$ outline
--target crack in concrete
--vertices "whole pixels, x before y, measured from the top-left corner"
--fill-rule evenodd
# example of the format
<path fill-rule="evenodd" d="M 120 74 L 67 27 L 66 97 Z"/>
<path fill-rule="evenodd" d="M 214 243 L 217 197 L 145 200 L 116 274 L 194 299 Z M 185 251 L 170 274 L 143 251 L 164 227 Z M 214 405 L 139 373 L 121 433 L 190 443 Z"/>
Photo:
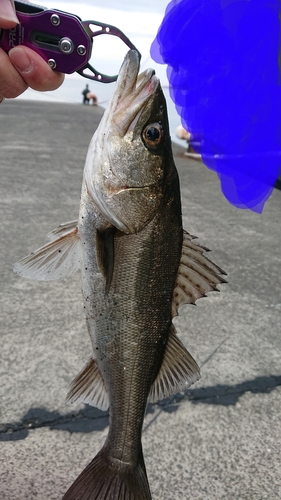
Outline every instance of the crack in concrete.
<path fill-rule="evenodd" d="M 56 411 L 50 411 L 44 408 L 31 408 L 23 417 L 20 422 L 8 423 L 0 424 L 0 441 L 17 440 L 26 438 L 29 431 L 46 427 L 53 429 L 75 432 L 87 433 L 96 430 L 103 430 L 109 424 L 109 414 L 89 406 L 86 406 L 77 412 L 73 411 L 67 414 L 63 415 Z M 154 404 L 149 404 L 147 410 L 147 414 L 153 414 L 158 407 L 159 410 L 145 427 L 143 431 L 147 430 L 163 411 L 171 413 L 177 411 L 180 405 L 187 401 L 194 404 L 210 404 L 228 406 L 230 405 L 235 406 L 241 396 L 248 392 L 253 393 L 269 393 L 276 388 L 281 385 L 281 376 L 273 376 L 268 376 L 256 377 L 255 379 L 231 386 L 225 385 L 219 385 L 190 389 Z"/>
<path fill-rule="evenodd" d="M 63 415 L 56 411 L 50 411 L 44 408 L 31 408 L 22 418 L 19 422 L 6 423 L 0 424 L 0 441 L 23 439 L 28 435 L 29 431 L 46 427 L 51 429 L 66 430 L 70 432 L 81 432 L 86 433 L 95 430 L 101 430 L 108 425 L 108 412 L 105 413 L 95 408 L 90 407 L 86 407 L 78 411 L 73 411 L 67 414 Z"/>
<path fill-rule="evenodd" d="M 62 416 L 53 420 L 48 420 L 41 422 L 37 421 L 23 420 L 22 422 L 18 423 L 0 424 L 0 435 L 6 433 L 18 432 L 24 430 L 31 430 L 51 426 L 49 427 L 53 427 L 59 424 L 68 424 L 69 422 L 73 422 L 79 419 L 81 420 L 87 418 L 92 420 L 92 417 L 83 416 L 79 413 L 73 415 L 68 417 Z M 94 417 L 95 418 L 107 418 L 108 414 L 98 417 Z"/>

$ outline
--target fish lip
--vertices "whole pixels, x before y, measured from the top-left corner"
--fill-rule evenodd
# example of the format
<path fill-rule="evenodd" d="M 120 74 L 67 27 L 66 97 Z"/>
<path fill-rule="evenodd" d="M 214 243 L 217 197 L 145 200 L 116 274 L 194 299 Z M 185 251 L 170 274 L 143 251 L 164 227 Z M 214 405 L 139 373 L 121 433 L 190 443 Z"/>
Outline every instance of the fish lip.
<path fill-rule="evenodd" d="M 148 73 L 151 73 L 151 77 L 153 73 L 154 74 L 155 74 L 155 70 L 151 68 L 149 69 L 147 69 L 138 74 L 136 80 L 135 85 L 136 83 L 136 88 L 138 88 L 142 82 L 143 82 L 145 78 Z"/>
<path fill-rule="evenodd" d="M 149 189 L 157 185 L 155 184 L 157 183 L 153 183 L 151 184 L 139 186 L 123 186 L 119 188 L 113 189 L 111 189 L 110 194 L 111 195 L 117 195 L 124 192 L 135 191 Z"/>
<path fill-rule="evenodd" d="M 151 68 L 149 68 L 138 75 L 135 82 L 136 88 L 136 92 L 140 92 L 149 81 L 155 74 L 155 70 Z"/>

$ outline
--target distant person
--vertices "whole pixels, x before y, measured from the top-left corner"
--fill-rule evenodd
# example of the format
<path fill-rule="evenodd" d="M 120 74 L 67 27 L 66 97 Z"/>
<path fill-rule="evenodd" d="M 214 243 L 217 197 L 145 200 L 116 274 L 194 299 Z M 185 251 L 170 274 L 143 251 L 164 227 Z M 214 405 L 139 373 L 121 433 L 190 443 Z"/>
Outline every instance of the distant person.
<path fill-rule="evenodd" d="M 84 90 L 82 91 L 83 99 L 83 104 L 89 104 L 89 100 L 90 100 L 88 96 L 88 95 L 90 92 L 90 90 L 88 84 L 86 84 L 86 86 Z"/>
<path fill-rule="evenodd" d="M 192 145 L 199 146 L 200 148 L 200 142 L 194 142 L 194 138 L 192 136 L 190 132 L 189 132 L 180 125 L 176 128 L 176 136 L 180 139 L 186 140 L 187 144 L 187 149 L 184 155 L 194 159 L 201 159 L 201 155 L 197 153 L 196 152 L 193 148 Z"/>
<path fill-rule="evenodd" d="M 189 132 L 180 125 L 176 128 L 176 136 L 180 139 L 186 140 L 187 142 L 188 143 L 189 143 L 191 136 L 190 132 Z"/>
<path fill-rule="evenodd" d="M 54 72 L 50 67 L 47 62 L 42 59 L 36 52 L 25 46 L 18 46 L 10 50 L 8 55 L 4 50 L 0 49 L 0 103 L 5 98 L 14 98 L 20 95 L 29 87 L 38 91 L 48 91 L 57 89 L 63 83 L 64 75 L 58 72 Z M 19 22 L 16 15 L 14 5 L 10 0 L 1 0 L 0 15 L 0 29 L 10 29 L 15 27 Z"/>
<path fill-rule="evenodd" d="M 88 84 L 86 84 L 86 86 L 84 90 L 82 91 L 83 99 L 83 104 L 90 104 L 91 98 L 92 100 L 92 104 L 95 105 L 97 104 L 97 97 L 94 93 L 90 91 Z"/>

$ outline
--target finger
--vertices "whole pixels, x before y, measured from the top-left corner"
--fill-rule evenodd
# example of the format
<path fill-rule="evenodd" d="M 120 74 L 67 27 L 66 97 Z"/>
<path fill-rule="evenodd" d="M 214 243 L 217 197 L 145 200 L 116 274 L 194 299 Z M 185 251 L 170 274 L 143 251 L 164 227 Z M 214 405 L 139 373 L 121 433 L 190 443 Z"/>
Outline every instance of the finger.
<path fill-rule="evenodd" d="M 28 86 L 29 86 L 35 90 L 41 91 L 54 90 L 58 88 L 63 83 L 64 77 L 63 73 L 56 72 L 51 69 L 46 61 L 34 51 L 27 47 L 23 46 L 17 46 L 9 51 L 10 60 Z"/>
<path fill-rule="evenodd" d="M 12 98 L 16 97 L 22 93 L 26 90 L 28 86 L 24 80 L 20 75 L 11 62 L 9 56 L 0 48 L 0 97 Z"/>
<path fill-rule="evenodd" d="M 8 29 L 14 27 L 15 25 L 19 23 L 19 21 L 16 15 L 14 5 L 14 1 L 12 0 L 1 0 L 0 22 L 0 27 L 4 29 Z"/>

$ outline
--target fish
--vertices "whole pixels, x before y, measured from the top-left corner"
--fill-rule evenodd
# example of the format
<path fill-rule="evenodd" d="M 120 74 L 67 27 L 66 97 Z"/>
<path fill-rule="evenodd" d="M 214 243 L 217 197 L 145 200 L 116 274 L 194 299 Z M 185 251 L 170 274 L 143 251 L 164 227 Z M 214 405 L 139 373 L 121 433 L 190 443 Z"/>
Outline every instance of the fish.
<path fill-rule="evenodd" d="M 47 281 L 67 277 L 80 269 L 86 322 L 92 345 L 91 356 L 82 370 L 71 383 L 67 397 L 67 403 L 85 403 L 110 412 L 108 435 L 103 447 L 65 493 L 62 500 L 152 500 L 145 464 L 141 440 L 143 423 L 148 402 L 153 403 L 186 389 L 200 378 L 199 366 L 179 339 L 173 321 L 182 304 L 192 304 L 224 282 L 224 271 L 205 256 L 208 249 L 194 242 L 194 237 L 183 229 L 179 178 L 173 158 L 166 103 L 160 83 L 152 68 L 139 74 L 140 62 L 138 52 L 130 50 L 124 59 L 111 100 L 90 143 L 84 169 L 79 216 L 78 220 L 62 224 L 49 234 L 50 242 L 15 264 L 14 271 L 27 278 Z"/>

